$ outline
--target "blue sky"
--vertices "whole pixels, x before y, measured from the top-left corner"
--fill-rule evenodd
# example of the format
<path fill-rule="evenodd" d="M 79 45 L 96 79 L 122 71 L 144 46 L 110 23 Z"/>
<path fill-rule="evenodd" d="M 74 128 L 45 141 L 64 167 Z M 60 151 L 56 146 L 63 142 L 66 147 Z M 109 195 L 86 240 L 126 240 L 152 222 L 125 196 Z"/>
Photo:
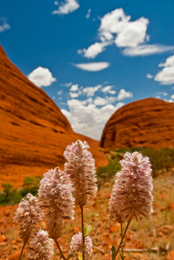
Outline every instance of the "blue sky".
<path fill-rule="evenodd" d="M 11 61 L 33 82 L 50 96 L 68 119 L 75 131 L 99 140 L 105 124 L 113 113 L 122 106 L 133 101 L 149 97 L 156 97 L 174 103 L 174 0 L 148 0 L 144 1 L 134 0 L 129 1 L 121 0 L 102 1 L 98 0 L 64 0 L 60 1 L 44 0 L 17 0 L 15 1 L 1 1 L 0 16 L 0 43 Z"/>

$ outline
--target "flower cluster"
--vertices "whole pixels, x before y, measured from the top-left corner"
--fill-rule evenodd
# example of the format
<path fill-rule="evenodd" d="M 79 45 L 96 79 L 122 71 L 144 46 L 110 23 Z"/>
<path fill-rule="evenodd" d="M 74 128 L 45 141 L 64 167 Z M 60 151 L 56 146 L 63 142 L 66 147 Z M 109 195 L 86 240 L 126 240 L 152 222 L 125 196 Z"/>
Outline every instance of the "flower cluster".
<path fill-rule="evenodd" d="M 54 240 L 48 237 L 48 233 L 45 231 L 40 229 L 37 233 L 35 233 L 31 239 L 31 240 L 28 247 L 27 260 L 45 260 L 49 260 L 53 259 L 54 251 Z"/>
<path fill-rule="evenodd" d="M 32 232 L 36 224 L 36 223 L 41 221 L 43 217 L 43 213 L 40 207 L 39 206 L 37 198 L 32 195 L 33 194 L 28 193 L 26 197 L 28 199 L 26 200 L 22 199 L 22 200 L 19 204 L 19 205 L 15 214 L 14 221 L 15 223 L 19 223 L 20 225 L 20 236 L 23 240 L 25 244 L 26 243 L 31 235 Z"/>
<path fill-rule="evenodd" d="M 71 145 L 67 146 L 65 152 L 64 151 L 64 156 L 67 161 L 65 164 L 65 169 L 66 173 L 70 175 L 71 179 L 72 179 L 75 190 L 74 194 L 75 200 L 76 198 L 75 204 L 81 207 L 87 204 L 88 196 L 91 195 L 95 197 L 96 195 L 97 190 L 97 186 L 96 184 L 97 180 L 95 176 L 95 165 L 94 160 L 91 153 L 88 151 L 89 147 L 87 143 L 88 142 L 83 142 L 79 140 L 76 141 L 76 142 Z"/>
<path fill-rule="evenodd" d="M 122 167 L 121 171 L 116 174 L 116 180 L 114 185 L 109 204 L 109 216 L 110 220 L 117 221 L 122 223 L 128 220 L 131 216 L 137 219 L 139 216 L 143 216 L 149 219 L 152 211 L 152 202 L 153 198 L 152 193 L 153 186 L 152 184 L 151 169 L 151 165 L 148 157 L 143 157 L 141 153 L 136 152 L 132 153 L 126 152 L 124 156 L 124 159 L 120 161 Z"/>
<path fill-rule="evenodd" d="M 82 255 L 83 254 L 83 250 L 82 233 L 80 232 L 76 234 L 72 237 L 72 239 L 70 245 L 70 252 L 73 256 L 73 258 L 74 260 L 78 260 L 79 259 L 78 256 L 79 251 Z M 92 241 L 90 237 L 88 236 L 86 236 L 85 239 L 85 260 L 90 260 L 92 255 Z"/>
<path fill-rule="evenodd" d="M 74 219 L 74 199 L 72 196 L 72 190 L 73 192 L 72 184 L 70 180 L 68 175 L 63 171 L 62 171 L 57 167 L 54 169 L 52 169 L 45 173 L 43 178 L 40 183 L 40 187 L 38 193 L 39 197 L 38 199 L 40 204 L 43 208 L 47 208 L 48 211 L 46 216 L 47 222 L 47 229 L 50 237 L 55 239 L 61 236 L 62 229 L 64 221 L 64 219 Z"/>

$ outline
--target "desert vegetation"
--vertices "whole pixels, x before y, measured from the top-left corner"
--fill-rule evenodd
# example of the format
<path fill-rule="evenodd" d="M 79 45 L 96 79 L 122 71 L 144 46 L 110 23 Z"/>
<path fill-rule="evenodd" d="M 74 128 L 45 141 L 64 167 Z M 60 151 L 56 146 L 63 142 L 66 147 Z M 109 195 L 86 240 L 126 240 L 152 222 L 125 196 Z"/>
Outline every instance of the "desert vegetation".
<path fill-rule="evenodd" d="M 125 154 L 125 149 L 117 149 L 114 151 L 107 151 L 107 155 L 109 159 L 109 164 L 105 167 L 99 167 L 97 170 L 97 180 L 95 175 L 94 160 L 87 149 L 87 145 L 81 142 L 76 142 L 67 148 L 65 152 L 66 163 L 64 172 L 57 168 L 47 172 L 40 183 L 40 177 L 27 177 L 24 181 L 23 188 L 20 190 L 13 189 L 12 185 L 8 184 L 3 184 L 3 191 L 0 196 L 1 204 L 13 204 L 19 202 L 23 196 L 27 197 L 20 202 L 15 218 L 17 225 L 13 223 L 13 235 L 6 231 L 7 236 L 3 243 L 9 239 L 12 240 L 18 239 L 21 250 L 18 258 L 23 259 L 22 252 L 29 259 L 41 259 L 42 254 L 44 259 L 52 259 L 58 257 L 65 259 L 108 259 L 147 259 L 165 259 L 165 254 L 174 247 L 173 240 L 174 236 L 173 227 L 173 204 L 174 196 L 172 185 L 172 162 L 173 150 L 167 148 L 159 150 L 134 148 Z M 145 188 L 140 181 L 140 185 L 141 189 L 136 191 L 136 197 L 132 188 L 138 180 L 132 182 L 131 174 L 136 165 L 142 166 L 143 159 L 145 164 L 143 171 L 146 182 Z M 168 164 L 160 163 L 156 166 L 152 165 L 152 169 L 156 169 L 154 176 L 154 188 L 153 193 L 154 199 L 152 211 L 152 185 L 150 164 L 146 155 L 149 151 L 149 157 L 156 162 L 155 155 L 161 154 L 161 159 L 165 154 L 168 158 Z M 133 198 L 140 198 L 141 207 L 133 207 L 132 202 L 129 198 L 132 194 Z M 120 185 L 126 186 L 130 188 L 120 196 Z M 28 216 L 28 212 L 35 208 L 37 218 Z M 73 188 L 67 178 L 65 172 L 70 176 L 74 183 Z M 30 233 L 26 227 L 30 218 L 35 222 L 28 226 Z M 97 181 L 100 185 L 100 188 L 95 199 L 97 189 Z M 78 173 L 87 171 L 83 176 L 79 177 Z M 43 249 L 38 243 L 43 240 Z M 54 249 L 53 240 L 54 240 L 58 249 Z M 74 209 L 75 211 L 75 218 L 72 223 Z M 46 213 L 46 218 L 43 218 L 42 213 Z M 71 196 L 71 191 L 73 191 L 74 200 Z M 44 212 L 37 214 L 44 208 Z M 147 193 L 144 201 L 144 192 Z M 23 217 L 27 214 L 27 220 Z M 167 191 L 170 196 L 165 195 Z M 60 206 L 58 211 L 56 205 Z M 85 181 L 84 176 L 88 176 Z M 24 248 L 26 245 L 27 253 Z M 120 173 L 115 176 L 118 171 Z M 152 217 L 149 218 L 152 212 Z M 88 177 L 92 174 L 91 178 Z M 62 200 L 66 197 L 65 201 Z M 18 229 L 20 230 L 19 236 Z"/>

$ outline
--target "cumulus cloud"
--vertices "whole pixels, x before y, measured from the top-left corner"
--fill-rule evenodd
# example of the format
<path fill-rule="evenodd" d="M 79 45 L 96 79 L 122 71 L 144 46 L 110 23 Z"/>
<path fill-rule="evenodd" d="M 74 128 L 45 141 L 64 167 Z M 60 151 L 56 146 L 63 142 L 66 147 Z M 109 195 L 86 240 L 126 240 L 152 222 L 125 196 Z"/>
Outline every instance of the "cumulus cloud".
<path fill-rule="evenodd" d="M 86 15 L 86 19 L 89 19 L 91 13 L 91 9 L 89 9 Z"/>
<path fill-rule="evenodd" d="M 61 3 L 58 8 L 58 9 L 53 11 L 52 14 L 68 14 L 75 11 L 76 10 L 80 7 L 79 3 L 75 0 L 65 0 L 64 4 L 62 1 Z M 56 1 L 53 3 L 56 5 L 58 5 L 58 2 Z"/>
<path fill-rule="evenodd" d="M 3 22 L 1 26 L 0 24 L 0 33 L 4 32 L 5 31 L 10 29 L 10 25 L 8 23 L 4 22 Z"/>
<path fill-rule="evenodd" d="M 145 76 L 149 79 L 153 78 L 153 76 L 149 73 Z"/>
<path fill-rule="evenodd" d="M 106 86 L 102 88 L 102 92 L 109 92 L 107 91 L 111 90 L 112 86 L 108 86 L 110 85 Z"/>
<path fill-rule="evenodd" d="M 174 99 L 174 94 L 170 97 L 173 99 Z"/>
<path fill-rule="evenodd" d="M 101 17 L 101 24 L 98 30 L 98 38 L 99 36 L 101 42 L 97 42 L 88 47 L 87 49 L 79 50 L 78 54 L 83 54 L 85 57 L 90 58 L 94 58 L 100 53 L 104 51 L 106 46 L 110 45 L 114 43 L 115 43 L 117 47 L 136 47 L 140 44 L 144 43 L 144 42 L 149 40 L 149 38 L 147 34 L 146 35 L 147 27 L 149 22 L 147 18 L 142 17 L 138 19 L 135 21 L 130 21 L 131 17 L 126 15 L 121 7 L 120 9 L 116 9 L 111 12 L 107 13 L 102 19 Z"/>
<path fill-rule="evenodd" d="M 121 89 L 119 93 L 117 98 L 118 100 L 122 100 L 126 98 L 132 98 L 133 96 L 133 95 L 130 91 L 126 91 L 123 89 Z"/>
<path fill-rule="evenodd" d="M 155 81 L 157 81 L 164 85 L 169 85 L 174 84 L 174 55 L 172 56 L 171 56 L 167 58 L 165 63 L 161 63 L 160 62 L 159 67 L 164 67 L 155 77 Z"/>
<path fill-rule="evenodd" d="M 56 81 L 56 78 L 53 77 L 51 72 L 50 72 L 48 68 L 39 67 L 34 70 L 28 75 L 28 79 L 36 85 L 36 86 L 41 87 L 43 86 L 44 87 L 50 86 L 52 83 Z"/>
<path fill-rule="evenodd" d="M 59 95 L 63 94 L 62 93 L 62 90 L 61 90 L 56 93 Z"/>
<path fill-rule="evenodd" d="M 98 85 L 94 87 L 87 87 L 83 89 L 83 93 L 84 93 L 88 96 L 86 97 L 94 96 L 95 92 L 99 90 L 101 87 L 101 85 Z"/>
<path fill-rule="evenodd" d="M 144 56 L 158 54 L 163 53 L 165 52 L 174 50 L 174 46 L 166 46 L 157 44 L 149 45 L 151 44 L 147 45 L 149 44 L 143 44 L 145 45 L 140 45 L 136 47 L 129 48 L 125 48 L 123 51 L 123 54 L 129 56 Z"/>
<path fill-rule="evenodd" d="M 70 91 L 77 91 L 78 89 L 78 84 L 75 84 L 71 86 Z"/>
<path fill-rule="evenodd" d="M 119 108 L 125 104 L 121 102 L 120 102 L 115 105 L 115 106 L 111 104 L 108 104 L 100 108 L 96 108 L 95 104 L 88 103 L 88 101 L 81 101 L 73 99 L 67 102 L 70 111 L 68 111 L 64 109 L 61 110 L 63 114 L 67 117 L 71 124 L 74 131 L 79 133 L 90 137 L 94 139 L 99 140 L 101 136 L 103 128 L 107 121 L 114 112 Z"/>
<path fill-rule="evenodd" d="M 111 12 L 106 14 L 101 20 L 101 25 L 99 29 L 100 38 L 103 40 L 104 38 L 107 40 L 111 40 L 115 35 L 115 44 L 119 47 L 135 47 L 144 42 L 147 38 L 146 32 L 148 23 L 149 23 L 148 19 L 142 17 L 135 21 L 130 21 L 131 17 L 132 16 L 127 16 L 124 12 L 122 8 L 118 9 L 116 9 Z"/>
<path fill-rule="evenodd" d="M 124 48 L 123 53 L 124 55 L 133 56 L 143 56 L 148 55 L 159 54 L 165 52 L 174 50 L 174 46 L 166 46 L 158 44 L 149 45 L 146 43 L 150 40 L 150 36 L 147 33 L 147 29 L 149 22 L 148 18 L 142 17 L 134 21 L 131 21 L 131 16 L 125 14 L 122 8 L 118 8 L 104 15 L 101 19 L 101 23 L 97 33 L 97 37 L 101 40 L 94 43 L 87 48 L 82 49 L 77 52 L 85 57 L 90 58 L 95 58 L 99 54 L 105 50 L 108 45 L 114 44 L 118 47 Z"/>
<path fill-rule="evenodd" d="M 100 71 L 109 67 L 110 65 L 110 63 L 108 62 L 96 62 L 92 63 L 88 63 L 76 64 L 72 64 L 75 66 L 80 69 L 93 72 Z"/>
<path fill-rule="evenodd" d="M 90 58 L 94 58 L 100 53 L 104 51 L 106 46 L 110 44 L 109 42 L 105 43 L 107 42 L 97 42 L 93 44 L 86 49 L 78 50 L 78 54 L 83 54 L 84 57 Z"/>
<path fill-rule="evenodd" d="M 109 90 L 111 91 L 108 91 L 108 93 L 112 94 L 112 95 L 116 93 L 117 92 L 113 90 Z"/>
<path fill-rule="evenodd" d="M 98 97 L 97 96 L 94 100 L 94 104 L 97 106 L 103 106 L 104 105 L 113 103 L 117 100 L 119 99 L 116 97 L 106 97 L 104 98 Z"/>
<path fill-rule="evenodd" d="M 79 96 L 80 93 L 78 93 L 70 92 L 70 96 L 71 98 L 75 98 Z"/>

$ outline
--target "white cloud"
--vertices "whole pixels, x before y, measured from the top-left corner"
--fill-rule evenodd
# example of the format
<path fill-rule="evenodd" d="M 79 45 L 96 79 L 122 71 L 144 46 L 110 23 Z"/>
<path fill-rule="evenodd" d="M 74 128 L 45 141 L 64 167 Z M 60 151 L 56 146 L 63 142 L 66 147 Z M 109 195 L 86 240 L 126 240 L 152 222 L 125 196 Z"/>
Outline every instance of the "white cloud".
<path fill-rule="evenodd" d="M 142 43 L 146 40 L 146 34 L 147 26 L 149 22 L 146 18 L 142 17 L 135 21 L 130 21 L 131 17 L 132 16 L 127 16 L 124 12 L 122 8 L 118 9 L 116 9 L 111 12 L 106 14 L 101 20 L 101 24 L 99 30 L 100 38 L 108 40 L 111 40 L 114 36 L 115 38 L 115 44 L 119 47 L 133 47 L 137 46 Z"/>
<path fill-rule="evenodd" d="M 28 75 L 28 79 L 33 82 L 33 83 L 39 87 L 45 87 L 49 86 L 54 82 L 56 81 L 56 78 L 53 78 L 52 74 L 49 70 L 48 68 L 39 67 L 34 70 Z"/>
<path fill-rule="evenodd" d="M 93 96 L 95 95 L 93 94 L 101 88 L 101 85 L 98 85 L 94 87 L 87 87 L 83 89 L 83 93 L 84 93 L 88 96 L 86 97 Z"/>
<path fill-rule="evenodd" d="M 89 9 L 86 15 L 86 19 L 89 19 L 91 13 L 91 9 Z"/>
<path fill-rule="evenodd" d="M 1 26 L 0 24 L 0 33 L 4 32 L 5 31 L 10 29 L 10 25 L 5 22 L 3 22 Z"/>
<path fill-rule="evenodd" d="M 108 68 L 110 65 L 110 63 L 106 62 L 96 62 L 92 63 L 88 63 L 76 64 L 72 64 L 75 66 L 80 69 L 88 71 L 92 71 L 94 72 L 102 70 Z"/>
<path fill-rule="evenodd" d="M 79 93 L 70 92 L 70 96 L 71 98 L 75 98 L 79 96 Z"/>
<path fill-rule="evenodd" d="M 159 67 L 161 67 L 174 66 L 174 55 L 172 56 L 171 56 L 167 58 L 165 63 L 161 63 L 160 62 Z"/>
<path fill-rule="evenodd" d="M 78 89 L 78 84 L 74 84 L 76 85 L 72 85 L 70 89 L 70 91 L 77 91 Z"/>
<path fill-rule="evenodd" d="M 129 56 L 143 56 L 148 55 L 159 54 L 165 52 L 174 50 L 174 46 L 166 46 L 158 44 L 145 44 L 150 40 L 150 36 L 147 33 L 147 29 L 149 22 L 148 18 L 142 17 L 134 21 L 131 21 L 131 17 L 125 14 L 122 8 L 116 9 L 104 15 L 101 19 L 101 23 L 99 28 L 97 37 L 101 40 L 95 43 L 86 48 L 78 51 L 78 53 L 83 55 L 85 57 L 90 58 L 94 58 L 100 53 L 104 51 L 108 45 L 112 45 L 114 42 L 117 47 L 124 48 L 123 54 Z"/>
<path fill-rule="evenodd" d="M 71 124 L 74 131 L 84 135 L 88 136 L 97 140 L 99 140 L 101 136 L 104 126 L 112 114 L 119 108 L 125 104 L 120 102 L 114 106 L 111 104 L 106 105 L 100 108 L 98 108 L 93 104 L 89 103 L 88 105 L 87 101 L 82 101 L 71 99 L 73 100 L 68 100 L 67 104 L 68 104 L 70 111 L 70 112 L 64 109 L 61 110 L 63 114 L 67 117 Z"/>
<path fill-rule="evenodd" d="M 155 76 L 155 80 L 159 82 L 164 85 L 169 85 L 174 84 L 174 55 L 167 58 L 165 63 L 161 63 L 160 62 L 159 67 L 165 67 Z"/>
<path fill-rule="evenodd" d="M 131 17 L 126 15 L 121 7 L 120 9 L 116 9 L 111 12 L 106 14 L 102 19 L 101 17 L 101 24 L 98 30 L 98 35 L 101 41 L 102 42 L 97 42 L 88 47 L 87 49 L 79 50 L 78 53 L 83 55 L 88 58 L 94 58 L 100 53 L 104 51 L 106 46 L 113 44 L 115 42 L 116 46 L 119 47 L 135 47 L 149 40 L 149 38 L 146 34 L 147 27 L 149 22 L 146 18 L 142 17 L 138 19 L 135 21 L 130 21 Z"/>
<path fill-rule="evenodd" d="M 116 39 L 115 40 L 115 44 L 119 47 L 135 47 L 142 43 L 144 43 L 147 38 L 146 37 L 146 33 L 148 22 L 149 24 L 148 19 L 147 19 L 143 17 L 133 22 L 126 22 L 120 31 L 118 30 Z"/>
<path fill-rule="evenodd" d="M 126 98 L 132 98 L 133 96 L 133 94 L 129 91 L 127 92 L 123 89 L 121 89 L 119 93 L 117 98 L 118 100 L 122 100 Z"/>
<path fill-rule="evenodd" d="M 174 94 L 170 97 L 173 99 L 174 99 Z"/>
<path fill-rule="evenodd" d="M 111 90 L 112 86 L 108 86 L 110 85 L 106 86 L 102 88 L 102 92 L 109 92 L 107 91 Z"/>
<path fill-rule="evenodd" d="M 117 93 L 115 92 L 117 91 L 111 90 L 109 91 L 108 92 L 108 93 L 113 94 Z"/>
<path fill-rule="evenodd" d="M 168 94 L 164 92 L 159 92 L 158 94 L 160 95 L 167 96 Z"/>
<path fill-rule="evenodd" d="M 153 76 L 149 73 L 145 76 L 149 79 L 153 78 Z"/>
<path fill-rule="evenodd" d="M 108 102 L 106 98 L 96 97 L 94 101 L 94 104 L 97 106 L 102 106 L 108 104 Z"/>
<path fill-rule="evenodd" d="M 97 106 L 103 106 L 104 105 L 113 103 L 119 99 L 116 97 L 105 97 L 107 98 L 96 97 L 94 101 L 94 104 Z"/>
<path fill-rule="evenodd" d="M 78 50 L 78 54 L 82 54 L 85 56 L 83 57 L 90 58 L 95 58 L 97 55 L 105 50 L 105 47 L 110 43 L 97 42 L 88 47 L 88 49 Z"/>
<path fill-rule="evenodd" d="M 143 44 L 145 45 L 140 45 L 136 47 L 129 48 L 125 48 L 123 51 L 123 54 L 129 56 L 142 56 L 158 54 L 163 53 L 165 52 L 174 50 L 174 46 L 167 46 L 156 44 L 151 45 Z"/>
<path fill-rule="evenodd" d="M 62 94 L 62 90 L 60 91 L 58 91 L 57 94 L 60 95 Z"/>
<path fill-rule="evenodd" d="M 102 93 L 103 91 L 106 95 L 106 93 L 112 94 L 112 95 L 116 93 L 116 91 L 115 90 L 111 90 L 113 86 L 108 86 L 110 85 L 106 86 L 102 88 Z"/>
<path fill-rule="evenodd" d="M 75 11 L 76 10 L 80 7 L 80 6 L 76 0 L 65 0 L 65 1 L 63 4 L 61 1 L 61 4 L 58 9 L 59 10 L 55 10 L 51 13 L 54 14 L 68 14 Z M 57 1 L 53 4 L 57 5 L 58 3 Z"/>
<path fill-rule="evenodd" d="M 70 87 L 72 84 L 72 82 L 69 83 L 61 84 L 61 86 Z"/>

